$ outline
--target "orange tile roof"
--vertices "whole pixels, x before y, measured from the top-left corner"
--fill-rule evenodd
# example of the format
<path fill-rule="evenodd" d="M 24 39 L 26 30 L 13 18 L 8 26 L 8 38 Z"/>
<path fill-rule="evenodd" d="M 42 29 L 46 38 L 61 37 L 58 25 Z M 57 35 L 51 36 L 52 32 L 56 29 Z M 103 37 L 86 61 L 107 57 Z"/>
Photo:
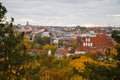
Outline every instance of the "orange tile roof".
<path fill-rule="evenodd" d="M 105 34 L 101 34 L 100 36 L 95 37 L 84 37 L 82 40 L 82 44 L 85 43 L 92 43 L 92 46 L 82 46 L 84 45 L 78 46 L 79 47 L 75 50 L 78 51 L 84 51 L 90 53 L 94 53 L 98 52 L 103 55 L 105 54 L 105 50 L 110 46 L 114 44 L 113 43 Z M 88 41 L 86 41 L 86 38 L 87 38 L 91 39 Z"/>
<path fill-rule="evenodd" d="M 65 50 L 60 50 L 55 53 L 58 54 L 62 54 L 63 55 L 67 53 L 68 52 L 70 51 L 67 49 L 63 49 Z"/>
<path fill-rule="evenodd" d="M 90 38 L 90 43 L 92 43 L 94 47 L 105 46 L 109 46 L 113 44 L 113 42 L 104 34 L 103 34 L 98 37 L 87 37 L 85 38 Z M 83 43 L 86 42 L 84 38 Z"/>

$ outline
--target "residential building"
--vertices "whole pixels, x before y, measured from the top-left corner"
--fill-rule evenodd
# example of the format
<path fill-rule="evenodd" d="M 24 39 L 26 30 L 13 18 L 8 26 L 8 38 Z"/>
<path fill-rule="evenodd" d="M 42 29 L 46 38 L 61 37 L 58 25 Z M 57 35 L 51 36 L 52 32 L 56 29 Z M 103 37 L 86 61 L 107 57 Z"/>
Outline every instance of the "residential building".
<path fill-rule="evenodd" d="M 105 34 L 101 34 L 98 36 L 96 36 L 92 37 L 94 36 L 89 36 L 81 37 L 81 36 L 77 38 L 77 48 L 75 52 L 77 54 L 93 53 L 99 52 L 103 55 L 104 55 L 107 48 L 113 45 L 113 43 Z"/>

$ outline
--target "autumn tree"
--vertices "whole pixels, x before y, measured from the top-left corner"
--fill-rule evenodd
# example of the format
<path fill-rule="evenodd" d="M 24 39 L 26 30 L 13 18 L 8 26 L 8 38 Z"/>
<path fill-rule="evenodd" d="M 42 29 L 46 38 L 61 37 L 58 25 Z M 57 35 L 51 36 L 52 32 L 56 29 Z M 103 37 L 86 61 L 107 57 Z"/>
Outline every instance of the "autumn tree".
<path fill-rule="evenodd" d="M 95 61 L 94 61 L 90 58 L 85 56 L 81 56 L 80 58 L 75 59 L 71 61 L 69 65 L 73 68 L 79 72 L 84 72 L 85 68 L 85 64 L 84 63 L 86 62 L 91 63 L 95 63 Z"/>
<path fill-rule="evenodd" d="M 25 37 L 24 36 L 23 41 L 27 49 L 31 48 L 31 44 L 29 39 Z"/>
<path fill-rule="evenodd" d="M 120 78 L 119 73 L 120 75 L 120 43 L 119 45 L 120 41 L 120 37 L 119 34 L 120 32 L 118 31 L 113 31 L 112 34 L 111 38 L 112 37 L 117 43 L 118 44 L 114 47 L 109 47 L 106 51 L 106 57 L 108 58 L 107 63 L 105 62 L 91 63 L 85 63 L 85 67 L 86 66 L 84 71 L 82 75 L 84 77 L 89 79 L 90 80 L 119 80 Z M 112 62 L 108 63 L 110 58 L 114 59 L 114 62 L 110 63 Z M 116 56 L 116 58 L 113 58 L 113 56 Z"/>
<path fill-rule="evenodd" d="M 54 55 L 55 52 L 57 48 L 57 47 L 58 46 L 54 45 L 47 44 L 43 46 L 43 49 L 47 50 L 51 50 L 52 54 Z"/>
<path fill-rule="evenodd" d="M 72 46 L 74 50 L 75 50 L 77 46 L 77 42 L 73 42 Z"/>
<path fill-rule="evenodd" d="M 102 65 L 104 64 L 102 64 L 90 63 L 85 63 L 86 65 L 85 70 L 82 75 L 84 77 L 89 79 L 90 80 L 115 80 L 117 79 L 113 79 L 115 78 L 113 68 L 114 70 L 114 67 L 107 64 Z M 103 62 L 102 61 L 102 63 L 103 63 Z"/>
<path fill-rule="evenodd" d="M 106 51 L 106 57 L 108 58 L 107 63 L 105 62 L 89 63 L 87 63 L 89 62 L 85 63 L 85 69 L 83 73 L 82 72 L 82 76 L 89 79 L 90 80 L 116 80 L 120 79 L 119 74 L 120 74 L 119 69 L 120 71 L 120 61 L 119 63 L 120 59 L 120 48 L 119 41 L 119 37 L 115 37 L 118 36 L 118 32 L 114 31 L 116 32 L 113 32 L 112 37 L 117 43 L 116 47 L 109 47 Z M 109 64 L 109 59 L 111 58 L 115 61 L 111 63 L 111 61 Z M 116 58 L 113 58 L 113 56 L 116 56 Z"/>
<path fill-rule="evenodd" d="M 116 80 L 120 79 L 119 75 L 117 74 L 120 74 L 120 31 L 114 30 L 116 31 L 112 31 L 112 35 L 111 36 L 117 43 L 117 45 L 115 47 L 117 51 L 117 54 L 116 59 L 118 60 L 117 63 L 117 67 L 113 69 L 114 73 L 113 71 L 115 78 L 115 80 Z"/>
<path fill-rule="evenodd" d="M 21 66 L 27 61 L 25 60 L 29 57 L 28 56 L 26 53 L 26 46 L 24 44 L 23 39 L 24 33 L 16 34 L 14 33 L 13 28 L 14 27 L 13 24 L 14 19 L 12 17 L 10 22 L 6 21 L 6 19 L 5 14 L 7 13 L 7 9 L 1 4 L 3 3 L 0 3 L 0 79 L 3 80 L 8 80 L 17 79 L 17 80 L 23 77 L 22 75 L 24 75 L 23 70 L 22 72 L 23 67 Z"/>
<path fill-rule="evenodd" d="M 41 47 L 39 43 L 35 43 L 32 47 L 34 49 L 40 49 Z"/>
<path fill-rule="evenodd" d="M 53 66 L 56 68 L 60 69 L 64 67 L 65 65 L 65 59 L 61 58 L 54 58 L 52 61 Z"/>

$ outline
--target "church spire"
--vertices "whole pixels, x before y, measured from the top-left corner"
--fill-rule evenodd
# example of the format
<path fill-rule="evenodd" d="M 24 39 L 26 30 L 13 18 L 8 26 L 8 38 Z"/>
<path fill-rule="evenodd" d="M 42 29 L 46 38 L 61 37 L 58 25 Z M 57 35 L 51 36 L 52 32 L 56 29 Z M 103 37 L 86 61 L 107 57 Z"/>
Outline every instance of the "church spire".
<path fill-rule="evenodd" d="M 26 23 L 27 27 L 29 24 L 28 20 Z"/>

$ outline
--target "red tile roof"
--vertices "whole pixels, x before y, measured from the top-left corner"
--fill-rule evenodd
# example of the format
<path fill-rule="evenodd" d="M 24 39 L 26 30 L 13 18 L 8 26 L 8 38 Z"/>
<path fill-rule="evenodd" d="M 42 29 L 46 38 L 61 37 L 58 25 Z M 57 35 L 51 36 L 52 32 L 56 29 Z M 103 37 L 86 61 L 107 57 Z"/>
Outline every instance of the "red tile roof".
<path fill-rule="evenodd" d="M 105 34 L 103 34 L 97 37 L 84 37 L 82 40 L 82 44 L 85 43 L 92 43 L 92 46 L 82 46 L 84 45 L 78 46 L 79 47 L 75 50 L 78 51 L 83 51 L 91 53 L 93 53 L 100 52 L 103 56 L 105 54 L 105 50 L 110 46 L 114 44 L 113 43 Z M 91 41 L 86 41 L 86 38 L 89 38 L 90 40 Z"/>
<path fill-rule="evenodd" d="M 94 47 L 98 47 L 105 46 L 103 47 L 109 46 L 113 44 L 111 40 L 104 34 L 103 34 L 98 37 L 89 37 L 90 39 L 90 43 L 92 43 Z M 87 42 L 85 40 L 82 42 Z M 86 38 L 88 38 L 87 36 Z"/>
<path fill-rule="evenodd" d="M 70 51 L 67 49 L 63 49 L 65 50 L 60 50 L 55 53 L 58 54 L 62 54 L 63 55 L 67 53 L 68 52 Z"/>

